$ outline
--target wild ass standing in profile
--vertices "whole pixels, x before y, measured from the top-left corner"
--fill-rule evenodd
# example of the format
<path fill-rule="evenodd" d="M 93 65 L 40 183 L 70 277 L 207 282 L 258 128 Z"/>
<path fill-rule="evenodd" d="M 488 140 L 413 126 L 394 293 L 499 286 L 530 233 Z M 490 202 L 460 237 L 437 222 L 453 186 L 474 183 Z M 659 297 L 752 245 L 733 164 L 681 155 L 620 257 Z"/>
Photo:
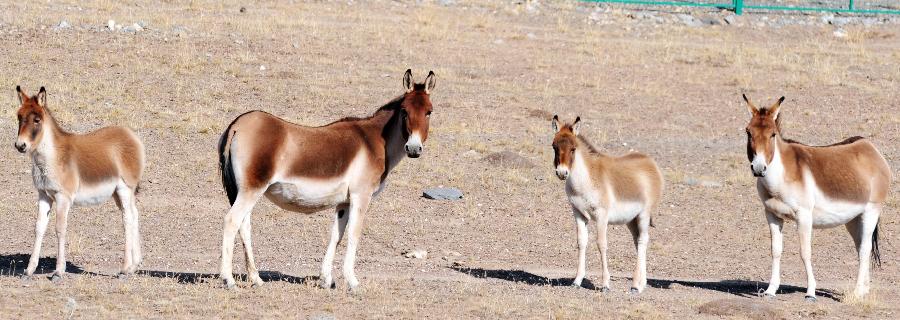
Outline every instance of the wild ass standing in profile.
<path fill-rule="evenodd" d="M 31 277 L 37 268 L 43 239 L 48 223 L 51 206 L 56 205 L 56 229 L 58 240 L 58 252 L 55 271 L 50 279 L 61 280 L 65 273 L 65 248 L 67 221 L 69 210 L 73 205 L 91 206 L 100 204 L 112 197 L 123 213 L 125 229 L 125 259 L 120 275 L 133 274 L 142 262 L 137 209 L 135 203 L 135 196 L 144 166 L 144 148 L 138 137 L 129 129 L 122 127 L 106 127 L 87 134 L 66 133 L 56 122 L 47 106 L 47 92 L 42 86 L 37 95 L 30 97 L 17 86 L 16 91 L 21 105 L 17 112 L 18 124 L 18 135 L 14 146 L 19 152 L 28 154 L 32 160 L 32 178 L 38 193 L 38 212 L 35 230 L 36 236 L 34 247 L 25 275 Z"/>
<path fill-rule="evenodd" d="M 354 270 L 357 250 L 362 232 L 362 222 L 371 200 L 385 186 L 387 175 L 405 157 L 418 158 L 423 150 L 423 143 L 427 139 L 432 105 L 430 97 L 435 85 L 435 74 L 430 71 L 424 83 L 413 83 L 411 70 L 407 70 L 403 78 L 405 93 L 378 109 L 372 116 L 365 118 L 346 118 L 321 127 L 309 127 L 293 124 L 263 111 L 251 111 L 236 118 L 223 133 L 219 146 L 220 164 L 223 184 L 232 207 L 225 217 L 224 222 L 220 276 L 228 289 L 236 285 L 232 273 L 232 259 L 235 236 L 239 228 L 244 247 L 249 278 L 255 287 L 263 283 L 254 262 L 251 240 L 251 211 L 262 194 L 282 209 L 305 213 L 312 213 L 336 206 L 336 213 L 330 240 L 322 264 L 320 285 L 326 288 L 334 286 L 332 271 L 335 251 L 346 229 L 349 236 L 343 267 L 343 274 L 351 290 L 357 289 L 359 283 Z"/>
<path fill-rule="evenodd" d="M 638 261 L 633 275 L 631 293 L 641 293 L 647 285 L 646 261 L 652 210 L 656 208 L 659 202 L 663 185 L 663 178 L 655 162 L 648 156 L 638 153 L 632 153 L 619 157 L 612 157 L 601 153 L 579 134 L 580 116 L 571 124 L 560 125 L 557 115 L 551 120 L 555 135 L 552 145 L 555 153 L 554 162 L 557 177 L 566 181 L 566 192 L 574 214 L 578 236 L 578 267 L 573 285 L 580 287 L 586 271 L 586 250 L 588 239 L 587 224 L 589 220 L 595 220 L 597 231 L 597 242 L 602 263 L 602 291 L 609 291 L 610 281 L 607 252 L 607 230 L 609 224 L 619 225 L 626 224 L 632 235 L 636 247 Z"/>
<path fill-rule="evenodd" d="M 888 195 L 892 177 L 888 163 L 871 142 L 860 137 L 853 137 L 832 145 L 819 147 L 808 146 L 782 137 L 779 114 L 783 96 L 769 108 L 758 108 L 744 95 L 751 117 L 747 130 L 747 154 L 753 174 L 757 178 L 757 191 L 763 203 L 771 234 L 772 266 L 771 280 L 764 295 L 775 296 L 780 284 L 780 260 L 782 252 L 782 230 L 784 219 L 796 221 L 799 234 L 801 258 L 804 264 L 808 284 L 806 299 L 814 302 L 816 285 L 813 273 L 811 259 L 812 228 L 832 228 L 843 224 L 852 236 L 858 251 L 859 265 L 858 277 L 854 295 L 861 297 L 868 293 L 870 278 L 869 272 L 870 256 L 880 265 L 880 255 L 878 249 L 878 222 L 883 203 Z"/>

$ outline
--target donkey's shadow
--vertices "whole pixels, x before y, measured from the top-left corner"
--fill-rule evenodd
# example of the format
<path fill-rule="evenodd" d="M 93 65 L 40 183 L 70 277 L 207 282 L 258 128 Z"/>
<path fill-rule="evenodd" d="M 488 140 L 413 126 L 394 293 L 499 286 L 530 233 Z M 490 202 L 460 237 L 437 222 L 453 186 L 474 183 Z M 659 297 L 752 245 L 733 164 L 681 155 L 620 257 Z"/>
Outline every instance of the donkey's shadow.
<path fill-rule="evenodd" d="M 688 287 L 716 291 L 736 295 L 742 297 L 757 297 L 769 285 L 765 282 L 741 280 L 703 281 L 690 281 L 655 279 L 648 279 L 648 286 L 661 289 L 672 289 L 673 284 Z M 573 278 L 549 278 L 521 270 L 488 269 L 451 266 L 450 269 L 478 278 L 490 278 L 539 286 L 570 286 L 573 282 Z M 841 295 L 834 291 L 826 289 L 818 289 L 816 292 L 817 296 L 831 299 L 840 302 Z M 806 288 L 788 285 L 781 285 L 778 294 L 806 293 Z M 593 290 L 599 289 L 587 279 L 583 280 L 582 287 Z"/>
<path fill-rule="evenodd" d="M 24 275 L 30 259 L 30 255 L 26 254 L 12 254 L 10 255 L 0 255 L 0 275 L 9 276 L 17 276 Z M 39 259 L 38 265 L 35 274 L 48 274 L 53 272 L 56 267 L 56 258 L 43 257 Z M 66 263 L 66 272 L 72 274 L 88 274 L 82 268 L 68 261 Z"/>
<path fill-rule="evenodd" d="M 219 275 L 212 273 L 179 272 L 174 271 L 139 270 L 136 274 L 158 278 L 163 278 L 174 279 L 179 283 L 184 284 L 215 283 L 220 282 Z M 260 278 L 265 282 L 283 282 L 293 284 L 299 284 L 318 283 L 319 276 L 311 276 L 301 277 L 289 275 L 276 271 L 259 271 Z M 236 280 L 243 281 L 247 281 L 247 274 L 236 274 Z"/>

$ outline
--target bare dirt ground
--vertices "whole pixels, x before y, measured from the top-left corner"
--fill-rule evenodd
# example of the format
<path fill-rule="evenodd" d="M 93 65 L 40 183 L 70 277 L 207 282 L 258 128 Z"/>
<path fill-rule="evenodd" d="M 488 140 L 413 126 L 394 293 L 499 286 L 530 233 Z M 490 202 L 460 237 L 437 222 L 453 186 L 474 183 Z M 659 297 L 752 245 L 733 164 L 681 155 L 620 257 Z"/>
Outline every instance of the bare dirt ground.
<path fill-rule="evenodd" d="M 0 260 L 0 314 L 2 318 L 600 318 L 656 319 L 717 316 L 699 313 L 701 304 L 729 298 L 771 309 L 776 318 L 897 318 L 900 292 L 900 202 L 895 194 L 881 217 L 883 268 L 873 272 L 873 294 L 862 302 L 847 297 L 855 281 L 857 264 L 850 237 L 843 228 L 815 231 L 813 261 L 821 293 L 818 304 L 802 300 L 806 285 L 793 224 L 786 226 L 782 295 L 770 301 L 754 296 L 769 281 L 769 233 L 746 160 L 744 127 L 748 116 L 739 94 L 746 93 L 762 104 L 787 95 L 783 110 L 786 136 L 811 144 L 828 144 L 856 134 L 873 139 L 900 177 L 900 28 L 896 20 L 843 25 L 838 37 L 834 25 L 818 23 L 821 16 L 748 14 L 734 24 L 693 27 L 674 22 L 672 8 L 649 12 L 666 20 L 642 19 L 625 6 L 604 7 L 568 2 L 536 6 L 503 1 L 438 3 L 401 1 L 331 2 L 135 2 L 119 6 L 110 1 L 60 3 L 0 2 L 0 88 L 5 117 L 0 126 L 9 142 L 0 154 Z M 333 212 L 307 215 L 284 212 L 263 200 L 253 213 L 256 258 L 267 284 L 255 289 L 241 281 L 237 290 L 225 291 L 216 277 L 226 199 L 220 183 L 215 148 L 219 134 L 237 114 L 258 108 L 302 124 L 321 125 L 345 116 L 364 116 L 402 92 L 401 75 L 409 67 L 420 80 L 429 69 L 438 74 L 432 130 L 423 158 L 403 160 L 369 211 L 357 268 L 365 290 L 359 294 L 347 293 L 336 262 L 337 291 L 315 287 Z M 123 255 L 122 217 L 113 204 L 73 210 L 68 233 L 70 276 L 58 285 L 42 276 L 30 281 L 20 279 L 33 243 L 36 202 L 27 159 L 13 149 L 16 100 L 13 89 L 19 83 L 30 91 L 47 85 L 50 107 L 64 127 L 79 133 L 114 124 L 132 126 L 145 141 L 149 161 L 139 201 L 145 260 L 140 274 L 124 281 L 114 277 Z M 550 115 L 557 113 L 566 119 L 582 116 L 584 135 L 605 151 L 616 155 L 635 149 L 655 157 L 667 180 L 662 207 L 655 214 L 649 258 L 650 288 L 638 296 L 626 294 L 635 254 L 626 228 L 613 227 L 610 246 L 613 289 L 610 293 L 569 287 L 576 263 L 574 224 L 561 182 L 553 176 Z M 442 185 L 463 189 L 465 200 L 450 202 L 421 199 L 422 189 Z M 45 240 L 40 273 L 50 274 L 57 251 L 52 227 Z M 509 166 L 481 160 L 493 152 L 511 151 L 527 159 Z M 600 264 L 593 244 L 589 253 L 589 278 L 596 281 Z M 427 259 L 407 259 L 401 253 L 413 249 L 429 250 Z M 242 247 L 236 246 L 235 272 L 243 272 Z M 774 19 L 793 19 L 817 23 L 770 25 Z M 144 22 L 141 32 L 122 31 L 136 22 Z M 111 18 L 124 29 L 114 32 L 105 27 Z M 729 13 L 704 12 L 719 19 Z"/>

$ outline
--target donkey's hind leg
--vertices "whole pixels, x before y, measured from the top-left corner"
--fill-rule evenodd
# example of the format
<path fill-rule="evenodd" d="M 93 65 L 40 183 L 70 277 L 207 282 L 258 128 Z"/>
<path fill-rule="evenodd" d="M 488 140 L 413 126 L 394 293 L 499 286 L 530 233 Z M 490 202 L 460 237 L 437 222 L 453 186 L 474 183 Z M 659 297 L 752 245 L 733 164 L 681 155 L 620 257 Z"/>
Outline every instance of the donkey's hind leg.
<path fill-rule="evenodd" d="M 858 297 L 863 297 L 869 292 L 870 276 L 870 267 L 874 242 L 875 240 L 873 235 L 877 227 L 882 205 L 870 203 L 866 207 L 865 212 L 858 218 L 860 226 L 858 229 L 860 241 L 858 246 L 859 266 L 857 282 L 854 295 Z"/>
<path fill-rule="evenodd" d="M 333 268 L 333 263 L 337 246 L 339 245 L 343 236 L 349 216 L 349 205 L 344 204 L 337 207 L 336 210 L 335 220 L 332 227 L 331 236 L 322 264 L 320 276 L 320 286 L 323 288 L 334 288 L 334 283 L 332 274 Z"/>
<path fill-rule="evenodd" d="M 232 264 L 235 238 L 240 227 L 247 215 L 249 215 L 262 193 L 263 189 L 258 190 L 240 190 L 233 205 L 224 218 L 222 248 L 221 254 L 220 277 L 223 281 L 226 288 L 233 288 L 235 284 L 232 271 Z"/>
<path fill-rule="evenodd" d="M 646 211 L 639 214 L 638 217 L 627 224 L 628 229 L 632 234 L 637 254 L 637 261 L 633 276 L 632 283 L 631 293 L 639 293 L 643 291 L 647 284 L 647 270 L 646 266 L 647 260 L 647 253 L 649 242 L 649 227 L 650 221 L 649 212 Z"/>
<path fill-rule="evenodd" d="M 255 264 L 252 246 L 251 214 L 247 214 L 244 218 L 243 222 L 241 223 L 240 232 L 245 253 L 246 266 L 249 278 L 252 283 L 252 286 L 256 287 L 261 286 L 263 282 L 259 275 L 259 272 Z"/>
<path fill-rule="evenodd" d="M 134 259 L 134 255 L 135 241 L 134 237 L 135 233 L 134 228 L 136 227 L 135 222 L 135 215 L 133 211 L 134 194 L 133 189 L 121 184 L 117 187 L 113 198 L 117 206 L 121 211 L 123 216 L 125 243 L 124 255 L 125 255 L 122 268 L 119 274 L 121 278 L 135 272 L 137 268 Z"/>

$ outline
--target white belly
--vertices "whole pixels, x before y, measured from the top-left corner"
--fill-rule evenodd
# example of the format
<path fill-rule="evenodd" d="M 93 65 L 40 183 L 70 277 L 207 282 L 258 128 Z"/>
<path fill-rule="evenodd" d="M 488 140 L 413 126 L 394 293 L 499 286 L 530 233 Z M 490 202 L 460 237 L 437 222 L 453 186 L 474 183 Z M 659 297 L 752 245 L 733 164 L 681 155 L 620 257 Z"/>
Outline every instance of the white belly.
<path fill-rule="evenodd" d="M 305 180 L 301 181 L 281 182 L 273 184 L 268 188 L 265 195 L 271 201 L 283 209 L 296 212 L 311 213 L 327 209 L 348 201 L 349 190 L 347 182 L 340 180 L 327 181 Z"/>
<path fill-rule="evenodd" d="M 630 222 L 637 217 L 640 212 L 644 209 L 644 205 L 642 203 L 634 202 L 617 202 L 608 211 L 608 223 L 616 225 L 623 224 Z"/>
<path fill-rule="evenodd" d="M 865 211 L 866 205 L 825 199 L 817 199 L 813 212 L 813 227 L 818 228 L 829 228 L 839 226 L 845 224 L 860 215 Z"/>
<path fill-rule="evenodd" d="M 82 186 L 77 190 L 73 201 L 75 205 L 84 206 L 92 206 L 100 204 L 109 200 L 115 191 L 117 186 L 115 182 L 111 181 L 106 183 L 102 183 L 92 186 Z"/>

